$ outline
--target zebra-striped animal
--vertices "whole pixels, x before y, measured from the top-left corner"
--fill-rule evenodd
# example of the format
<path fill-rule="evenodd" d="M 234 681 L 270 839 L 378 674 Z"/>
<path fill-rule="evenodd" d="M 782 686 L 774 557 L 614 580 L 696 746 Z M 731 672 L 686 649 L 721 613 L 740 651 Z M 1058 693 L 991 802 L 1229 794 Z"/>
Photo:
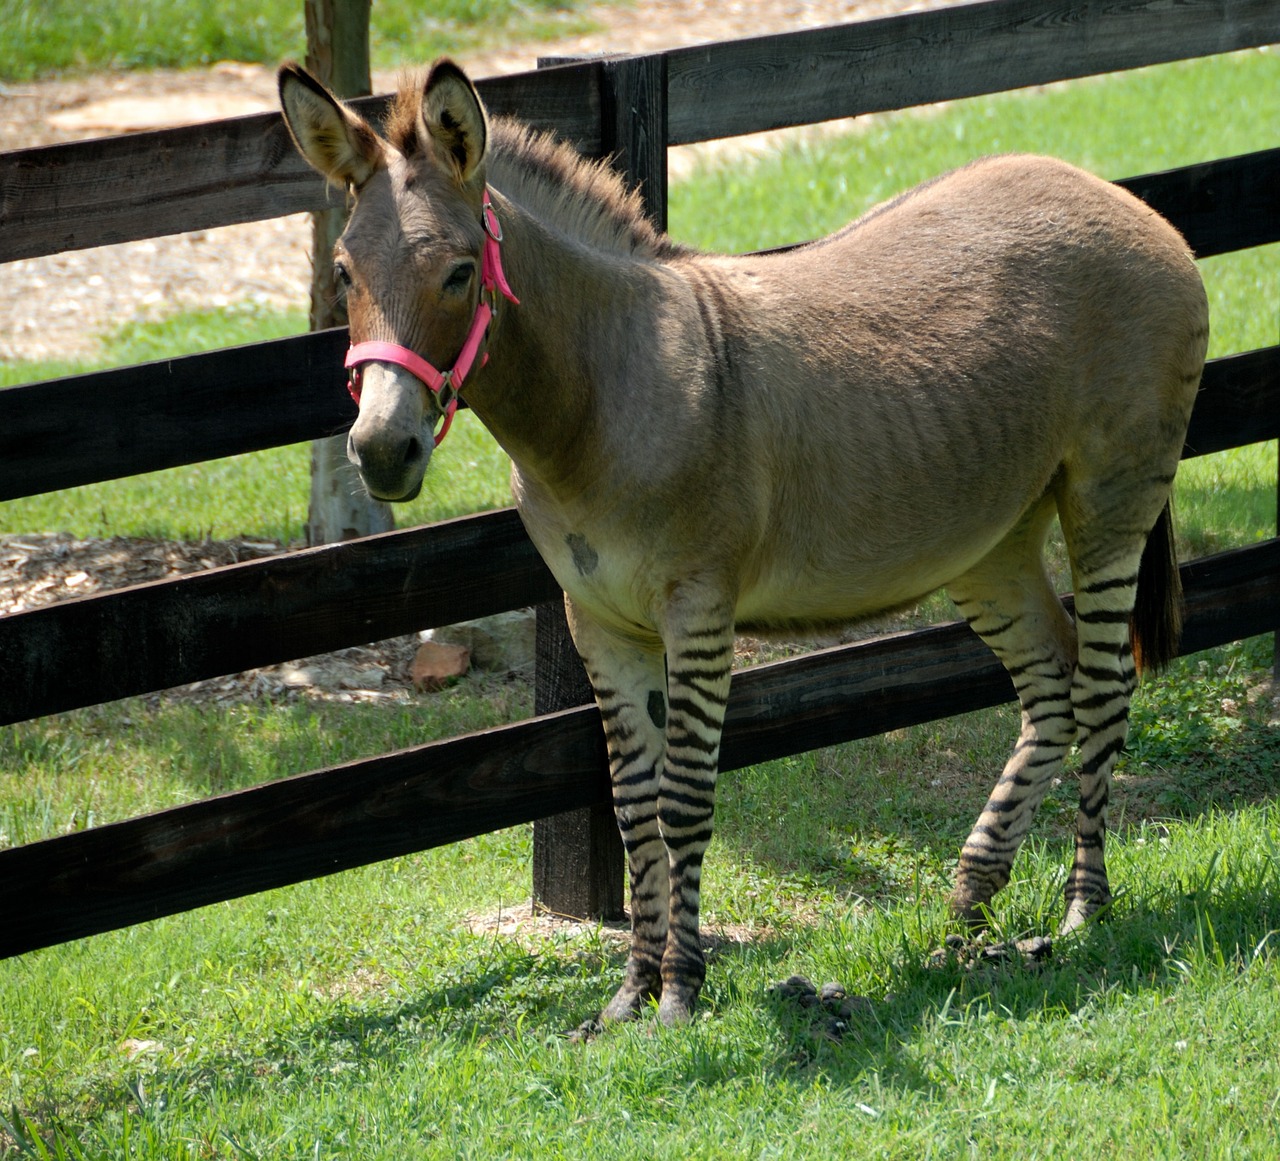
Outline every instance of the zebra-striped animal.
<path fill-rule="evenodd" d="M 569 624 L 591 680 L 605 729 L 616 811 L 629 861 L 632 944 L 624 981 L 601 1018 L 628 1019 L 655 997 L 664 1023 L 688 1019 L 706 974 L 697 918 L 736 632 L 826 628 L 909 603 L 942 586 L 1012 674 L 1022 705 L 1021 737 L 961 854 L 952 908 L 974 921 L 1008 879 L 1016 851 L 1069 746 L 1078 741 L 1082 774 L 1076 852 L 1066 887 L 1065 929 L 1079 925 L 1110 899 L 1103 850 L 1109 772 L 1123 743 L 1136 663 L 1157 664 L 1174 650 L 1180 598 L 1167 503 L 1207 348 L 1207 300 L 1187 245 L 1163 219 L 1124 191 L 1055 160 L 1020 155 L 981 160 L 881 205 L 833 236 L 782 255 L 731 257 L 695 253 L 656 233 L 615 175 L 512 120 L 488 119 L 472 84 L 447 60 L 401 90 L 381 136 L 294 65 L 280 70 L 281 105 L 297 145 L 315 169 L 354 196 L 350 224 L 336 248 L 337 278 L 347 289 L 358 412 L 348 449 L 372 495 L 392 502 L 417 495 L 441 416 L 451 416 L 457 390 L 511 456 L 513 494 L 529 534 L 565 591 Z M 1041 548 L 1055 513 L 1065 534 L 1076 595 L 1074 624 L 1046 579 Z"/>

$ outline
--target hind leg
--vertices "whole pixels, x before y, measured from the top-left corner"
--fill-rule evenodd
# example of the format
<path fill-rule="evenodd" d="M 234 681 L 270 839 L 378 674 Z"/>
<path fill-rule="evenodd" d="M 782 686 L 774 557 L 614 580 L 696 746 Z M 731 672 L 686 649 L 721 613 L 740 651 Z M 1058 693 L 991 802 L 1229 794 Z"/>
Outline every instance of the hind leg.
<path fill-rule="evenodd" d="M 1075 503 L 1064 504 L 1063 525 L 1073 563 L 1079 657 L 1070 691 L 1079 732 L 1080 792 L 1073 863 L 1065 889 L 1066 914 L 1061 928 L 1065 932 L 1077 928 L 1111 900 L 1104 854 L 1107 809 L 1112 771 L 1126 740 L 1129 706 L 1136 679 L 1130 627 L 1136 598 L 1139 569 L 1147 533 L 1167 496 L 1167 488 L 1134 495 L 1136 514 L 1110 512 L 1102 534 L 1095 531 L 1103 521 L 1081 521 L 1081 511 L 1098 510 L 1097 505 L 1082 505 L 1077 495 Z"/>
<path fill-rule="evenodd" d="M 1104 850 L 1111 772 L 1126 740 L 1129 703 L 1135 684 L 1135 670 L 1128 628 L 1137 584 L 1125 578 L 1136 576 L 1139 552 L 1131 560 L 1121 559 L 1109 570 L 1113 575 L 1097 574 L 1076 591 L 1076 616 L 1080 655 L 1071 689 L 1073 708 L 1079 731 L 1079 802 L 1073 863 L 1065 889 L 1066 912 L 1061 931 L 1074 930 L 1111 900 Z"/>
<path fill-rule="evenodd" d="M 1016 746 L 962 850 L 951 905 L 954 914 L 972 923 L 981 922 L 986 904 L 1009 881 L 1013 859 L 1076 734 L 1072 689 L 1075 643 L 1073 626 L 1045 573 L 1042 556 L 1043 542 L 1054 511 L 1054 499 L 1046 496 L 982 562 L 947 587 L 952 598 L 975 631 L 990 646 L 1011 675 L 1021 706 L 1021 730 Z"/>

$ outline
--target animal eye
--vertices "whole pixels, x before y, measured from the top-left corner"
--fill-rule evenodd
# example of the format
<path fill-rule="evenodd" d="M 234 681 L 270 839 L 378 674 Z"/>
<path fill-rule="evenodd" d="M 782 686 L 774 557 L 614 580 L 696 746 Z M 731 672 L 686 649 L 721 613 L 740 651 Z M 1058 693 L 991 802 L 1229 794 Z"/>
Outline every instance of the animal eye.
<path fill-rule="evenodd" d="M 341 289 L 346 290 L 350 288 L 352 284 L 352 280 L 349 270 L 343 262 L 340 261 L 335 263 L 333 273 L 335 282 Z"/>
<path fill-rule="evenodd" d="M 450 272 L 446 280 L 443 288 L 446 293 L 462 293 L 468 289 L 475 271 L 475 264 L 469 260 L 461 263 Z"/>

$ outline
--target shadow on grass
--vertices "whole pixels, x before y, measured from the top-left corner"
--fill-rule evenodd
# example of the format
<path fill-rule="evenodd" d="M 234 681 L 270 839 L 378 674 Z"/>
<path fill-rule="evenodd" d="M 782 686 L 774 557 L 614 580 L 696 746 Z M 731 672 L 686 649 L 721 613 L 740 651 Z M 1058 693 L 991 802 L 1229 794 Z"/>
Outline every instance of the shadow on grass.
<path fill-rule="evenodd" d="M 882 1085 L 943 1101 L 954 1098 L 942 1069 L 946 1055 L 928 1045 L 972 1034 L 986 1016 L 1007 1022 L 1065 1023 L 1089 1007 L 1192 986 L 1182 960 L 1245 965 L 1280 927 L 1280 855 L 1235 871 L 1212 858 L 1188 875 L 1151 873 L 1118 901 L 1111 921 L 1093 924 L 1082 937 L 1055 941 L 1052 958 L 1034 967 L 1015 959 L 967 968 L 953 956 L 934 956 L 929 933 L 895 939 L 881 932 L 875 954 L 890 960 L 876 971 L 887 991 L 854 1004 L 837 1036 L 832 1036 L 822 1014 L 771 994 L 764 981 L 785 973 L 784 964 L 822 959 L 823 926 L 802 927 L 749 942 L 726 938 L 714 944 L 704 1006 L 711 1023 L 655 1037 L 641 1052 L 646 1070 L 662 1059 L 667 1083 L 708 1088 L 741 1080 L 743 1068 L 778 1083 L 856 1086 L 873 1073 Z M 147 1117 L 149 1109 L 211 1099 L 232 1105 L 269 1090 L 357 1088 L 398 1070 L 447 1067 L 451 1061 L 478 1057 L 496 1069 L 509 1056 L 534 1072 L 555 1071 L 564 1051 L 599 1054 L 625 1073 L 638 1067 L 633 1044 L 613 1058 L 610 1040 L 630 1034 L 609 1031 L 595 1043 L 569 1046 L 565 1036 L 604 1003 L 620 980 L 626 951 L 617 941 L 595 939 L 531 950 L 505 938 L 476 940 L 420 989 L 409 976 L 330 1003 L 313 1019 L 304 1008 L 263 1035 L 184 1062 L 145 1058 L 79 1091 L 79 1100 L 100 1130 L 114 1116 Z M 66 1113 L 37 1103 L 26 1112 L 52 1130 Z M 1034 920 L 1034 904 L 1011 916 L 1013 923 Z M 638 1021 L 646 1035 L 655 1019 L 648 1011 Z M 593 1083 L 614 1084 L 601 1072 Z"/>
<path fill-rule="evenodd" d="M 1054 938 L 1051 956 L 1039 963 L 1027 963 L 1018 955 L 966 963 L 966 956 L 917 946 L 908 948 L 894 971 L 893 991 L 880 999 L 858 997 L 841 1021 L 833 1021 L 831 1010 L 770 996 L 765 999 L 780 1047 L 772 1066 L 777 1074 L 794 1075 L 797 1068 L 818 1067 L 826 1080 L 849 1084 L 875 1072 L 884 1083 L 945 1099 L 945 1087 L 922 1063 L 918 1042 L 955 1026 L 958 1036 L 992 1014 L 1003 1022 L 1070 1020 L 1085 1009 L 1148 993 L 1168 993 L 1190 984 L 1188 962 L 1216 964 L 1235 974 L 1268 950 L 1280 930 L 1280 858 L 1270 858 L 1265 868 L 1234 876 L 1223 871 L 1214 858 L 1195 883 L 1175 877 L 1140 897 L 1137 892 L 1119 896 L 1112 913 L 1077 936 Z"/>

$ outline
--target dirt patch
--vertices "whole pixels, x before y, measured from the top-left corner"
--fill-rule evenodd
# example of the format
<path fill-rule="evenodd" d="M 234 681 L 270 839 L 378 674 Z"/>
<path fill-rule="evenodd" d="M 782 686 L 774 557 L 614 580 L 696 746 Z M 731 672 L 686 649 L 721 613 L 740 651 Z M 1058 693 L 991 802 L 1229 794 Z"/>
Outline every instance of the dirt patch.
<path fill-rule="evenodd" d="M 497 913 L 469 917 L 466 922 L 470 933 L 516 940 L 530 951 L 539 951 L 549 943 L 596 940 L 611 950 L 623 950 L 630 945 L 630 925 L 627 919 L 597 921 L 580 919 L 550 911 L 528 900 L 501 908 Z M 700 933 L 703 950 L 712 957 L 731 949 L 765 941 L 776 937 L 777 933 L 770 928 L 741 924 L 711 922 L 703 925 Z"/>
<path fill-rule="evenodd" d="M 0 536 L 0 616 L 113 588 L 169 578 L 281 553 L 284 549 L 277 542 L 249 540 L 186 542 L 118 537 L 80 540 L 62 532 Z"/>

